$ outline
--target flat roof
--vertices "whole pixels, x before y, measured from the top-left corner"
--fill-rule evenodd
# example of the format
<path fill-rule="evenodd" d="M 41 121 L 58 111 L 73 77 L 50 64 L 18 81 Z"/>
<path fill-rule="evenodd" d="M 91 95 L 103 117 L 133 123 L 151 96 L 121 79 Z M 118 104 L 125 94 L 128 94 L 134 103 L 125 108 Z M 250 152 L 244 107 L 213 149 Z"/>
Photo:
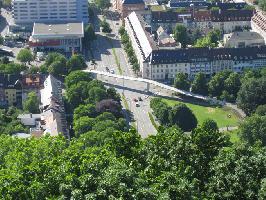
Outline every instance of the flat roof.
<path fill-rule="evenodd" d="M 34 23 L 32 35 L 33 37 L 36 36 L 82 36 L 84 35 L 83 24 L 82 22 L 78 23 L 57 23 L 53 24 L 49 23 Z"/>

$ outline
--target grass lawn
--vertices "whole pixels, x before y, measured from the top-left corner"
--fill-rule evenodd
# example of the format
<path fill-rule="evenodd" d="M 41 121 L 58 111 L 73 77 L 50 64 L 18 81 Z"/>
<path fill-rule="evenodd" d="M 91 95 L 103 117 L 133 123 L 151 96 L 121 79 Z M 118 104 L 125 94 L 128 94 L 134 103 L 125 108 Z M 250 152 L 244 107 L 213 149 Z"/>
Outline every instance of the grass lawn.
<path fill-rule="evenodd" d="M 240 141 L 240 136 L 239 138 L 238 132 L 239 131 L 236 130 L 232 131 L 224 132 L 224 134 L 229 135 L 231 143 L 232 142 L 233 143 L 238 143 L 236 142 Z"/>
<path fill-rule="evenodd" d="M 164 7 L 160 5 L 152 5 L 151 8 L 152 11 L 165 11 Z"/>
<path fill-rule="evenodd" d="M 231 110 L 223 108 L 216 107 L 212 107 L 202 106 L 194 104 L 189 103 L 185 103 L 193 112 L 197 118 L 199 124 L 201 124 L 205 119 L 209 118 L 214 120 L 217 122 L 219 129 L 220 127 L 233 126 L 237 126 L 239 122 L 239 119 Z M 180 103 L 179 101 L 173 100 L 163 99 L 163 101 L 167 103 L 169 106 L 173 106 L 178 103 Z M 228 118 L 228 114 L 232 115 L 231 116 L 231 118 Z"/>

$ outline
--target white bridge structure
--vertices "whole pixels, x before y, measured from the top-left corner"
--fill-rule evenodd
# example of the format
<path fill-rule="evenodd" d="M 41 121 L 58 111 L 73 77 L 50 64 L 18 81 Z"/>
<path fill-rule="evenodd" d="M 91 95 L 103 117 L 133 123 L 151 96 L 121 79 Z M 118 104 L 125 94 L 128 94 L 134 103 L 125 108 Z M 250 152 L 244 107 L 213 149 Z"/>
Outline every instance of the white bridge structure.
<path fill-rule="evenodd" d="M 224 104 L 224 103 L 216 99 L 205 96 L 200 95 L 192 93 L 187 91 L 181 90 L 153 80 L 146 79 L 120 75 L 114 74 L 107 72 L 95 70 L 83 70 L 84 72 L 88 72 L 94 74 L 97 78 L 97 75 L 100 75 L 106 77 L 110 77 L 118 79 L 123 80 L 123 87 L 124 85 L 124 80 L 134 81 L 139 82 L 145 83 L 147 84 L 146 91 L 149 92 L 150 90 L 150 85 L 156 86 L 169 91 L 184 95 L 184 96 L 191 97 L 209 102 L 212 104 Z"/>

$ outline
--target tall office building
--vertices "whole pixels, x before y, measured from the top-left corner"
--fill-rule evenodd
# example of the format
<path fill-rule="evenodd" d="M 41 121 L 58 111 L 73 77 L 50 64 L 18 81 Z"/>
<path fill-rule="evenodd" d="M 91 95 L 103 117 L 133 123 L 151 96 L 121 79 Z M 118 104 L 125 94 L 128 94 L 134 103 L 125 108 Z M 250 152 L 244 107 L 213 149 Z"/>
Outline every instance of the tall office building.
<path fill-rule="evenodd" d="M 48 23 L 67 22 L 83 22 L 84 24 L 88 23 L 88 0 L 12 0 L 13 14 L 14 22 L 17 24 L 30 24 L 36 22 Z"/>

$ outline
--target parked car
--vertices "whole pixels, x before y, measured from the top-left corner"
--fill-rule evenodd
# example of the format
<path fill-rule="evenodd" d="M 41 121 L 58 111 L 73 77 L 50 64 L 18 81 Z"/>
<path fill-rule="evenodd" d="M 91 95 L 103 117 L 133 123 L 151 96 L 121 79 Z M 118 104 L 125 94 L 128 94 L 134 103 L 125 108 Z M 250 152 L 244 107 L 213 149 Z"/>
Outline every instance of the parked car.
<path fill-rule="evenodd" d="M 137 106 L 135 107 L 140 107 L 140 105 L 137 101 L 135 105 Z"/>
<path fill-rule="evenodd" d="M 115 71 L 112 69 L 110 70 L 111 74 L 115 74 Z"/>
<path fill-rule="evenodd" d="M 41 61 L 45 60 L 45 54 L 42 52 L 37 52 L 36 55 L 36 59 L 37 61 Z"/>
<path fill-rule="evenodd" d="M 106 66 L 106 71 L 109 72 L 111 70 L 107 67 Z"/>
<path fill-rule="evenodd" d="M 139 99 L 137 100 L 142 101 L 142 98 L 140 97 L 137 98 Z"/>
<path fill-rule="evenodd" d="M 134 102 L 138 102 L 138 99 L 134 98 L 133 99 Z"/>

